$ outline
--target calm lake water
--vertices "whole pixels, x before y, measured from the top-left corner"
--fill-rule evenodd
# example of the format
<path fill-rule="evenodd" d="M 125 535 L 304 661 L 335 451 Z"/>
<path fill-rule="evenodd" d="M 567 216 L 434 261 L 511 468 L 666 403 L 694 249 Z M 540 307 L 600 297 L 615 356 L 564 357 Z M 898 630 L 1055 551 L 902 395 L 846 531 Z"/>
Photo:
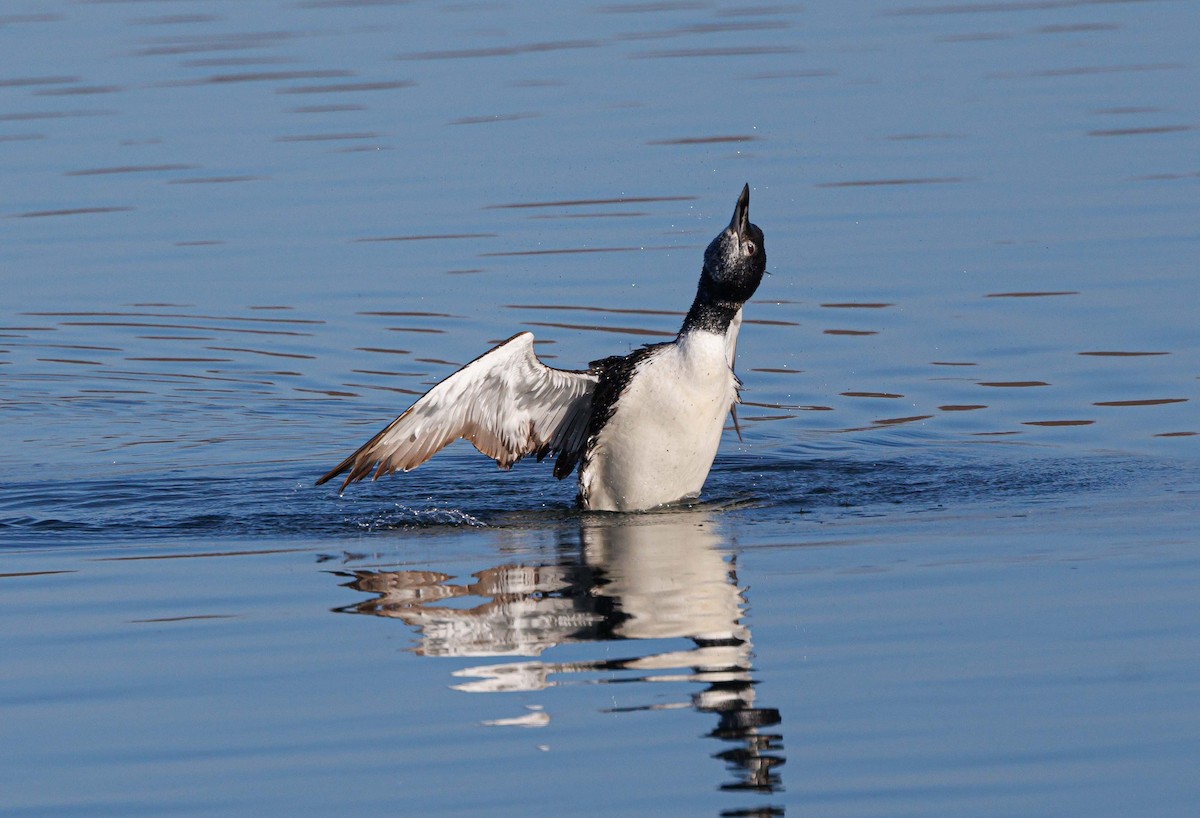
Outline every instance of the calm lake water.
<path fill-rule="evenodd" d="M 0 809 L 6 815 L 346 814 L 497 815 L 1194 815 L 1200 753 L 1200 276 L 1200 5 L 1168 0 L 728 5 L 708 3 L 85 2 L 5 0 L 0 16 Z M 693 295 L 703 247 L 724 224 L 745 181 L 773 272 L 746 310 L 737 371 L 747 387 L 700 504 L 643 515 L 580 514 L 546 463 L 501 472 L 463 443 L 412 473 L 337 492 L 312 482 L 455 368 L 517 331 L 532 329 L 544 360 L 567 369 L 673 335 Z"/>

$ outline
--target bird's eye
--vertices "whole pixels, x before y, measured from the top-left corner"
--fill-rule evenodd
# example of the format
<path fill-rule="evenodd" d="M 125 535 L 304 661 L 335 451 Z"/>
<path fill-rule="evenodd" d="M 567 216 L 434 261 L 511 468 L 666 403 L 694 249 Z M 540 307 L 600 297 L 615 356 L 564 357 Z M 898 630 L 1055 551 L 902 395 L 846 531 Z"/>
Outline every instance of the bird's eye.
<path fill-rule="evenodd" d="M 752 241 L 747 240 L 742 243 L 741 248 L 744 255 L 748 257 L 754 255 L 757 250 L 756 244 Z"/>

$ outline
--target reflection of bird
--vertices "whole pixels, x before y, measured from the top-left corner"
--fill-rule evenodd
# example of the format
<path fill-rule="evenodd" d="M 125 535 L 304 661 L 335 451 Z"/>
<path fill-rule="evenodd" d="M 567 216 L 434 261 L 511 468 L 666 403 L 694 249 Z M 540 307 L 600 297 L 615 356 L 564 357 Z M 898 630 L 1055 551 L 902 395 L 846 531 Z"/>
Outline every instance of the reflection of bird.
<path fill-rule="evenodd" d="M 393 422 L 317 482 L 321 483 L 348 471 L 341 488 L 372 473 L 374 478 L 399 470 L 411 471 L 456 438 L 465 438 L 505 470 L 526 455 L 556 455 L 554 475 L 563 479 L 579 465 L 579 506 L 588 509 L 616 511 L 642 510 L 698 495 L 714 460 L 725 418 L 737 401 L 739 383 L 732 369 L 744 302 L 753 295 L 766 269 L 762 230 L 749 222 L 749 185 L 740 194 L 731 222 L 707 247 L 696 297 L 675 340 L 646 346 L 629 353 L 592 362 L 586 371 L 557 370 L 544 365 L 534 353 L 532 333 L 517 334 L 435 386 Z"/>
<path fill-rule="evenodd" d="M 707 511 L 672 510 L 633 518 L 585 517 L 580 522 L 578 559 L 563 551 L 553 564 L 503 564 L 477 572 L 473 581 L 458 584 L 447 574 L 429 570 L 357 571 L 338 574 L 351 579 L 345 587 L 373 595 L 339 611 L 397 618 L 417 630 L 419 637 L 413 652 L 426 657 L 535 657 L 562 645 L 573 645 L 569 661 L 508 660 L 456 669 L 457 690 L 474 693 L 540 691 L 586 678 L 588 684 L 698 685 L 689 702 L 695 710 L 717 716 L 717 724 L 708 735 L 727 743 L 719 756 L 735 776 L 722 789 L 773 792 L 780 786 L 779 768 L 784 762 L 780 734 L 771 730 L 782 721 L 778 709 L 757 705 L 750 629 L 744 621 L 744 600 L 732 558 L 723 550 L 714 519 Z M 659 690 L 648 703 L 611 708 L 611 712 L 672 710 L 686 705 Z M 544 726 L 549 716 L 538 711 L 487 723 Z"/>

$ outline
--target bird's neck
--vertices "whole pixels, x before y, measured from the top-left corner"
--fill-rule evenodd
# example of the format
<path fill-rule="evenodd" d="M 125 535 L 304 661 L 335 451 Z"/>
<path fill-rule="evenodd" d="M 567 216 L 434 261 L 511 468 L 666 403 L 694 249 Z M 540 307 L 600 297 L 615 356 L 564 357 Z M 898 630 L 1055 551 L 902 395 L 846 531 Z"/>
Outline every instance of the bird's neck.
<path fill-rule="evenodd" d="M 705 331 L 723 335 L 727 333 L 731 324 L 739 314 L 743 304 L 711 298 L 706 292 L 700 291 L 685 318 L 680 332 L 680 336 L 695 331 Z"/>

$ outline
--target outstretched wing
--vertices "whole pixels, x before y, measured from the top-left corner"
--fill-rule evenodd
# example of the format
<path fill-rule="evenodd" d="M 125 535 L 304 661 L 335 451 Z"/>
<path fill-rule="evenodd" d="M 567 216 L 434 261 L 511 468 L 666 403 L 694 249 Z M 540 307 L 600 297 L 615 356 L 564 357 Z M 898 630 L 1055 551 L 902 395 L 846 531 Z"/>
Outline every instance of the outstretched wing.
<path fill-rule="evenodd" d="M 558 462 L 573 464 L 584 444 L 593 391 L 598 378 L 595 374 L 554 369 L 543 364 L 534 353 L 532 333 L 526 332 L 513 336 L 436 385 L 394 421 L 316 483 L 321 484 L 344 472 L 348 473 L 339 490 L 373 472 L 372 479 L 394 472 L 414 469 L 457 438 L 465 438 L 505 470 L 529 453 L 541 459 L 551 453 L 563 453 Z M 568 465 L 564 474 L 556 467 L 555 476 L 562 478 L 571 472 Z"/>

